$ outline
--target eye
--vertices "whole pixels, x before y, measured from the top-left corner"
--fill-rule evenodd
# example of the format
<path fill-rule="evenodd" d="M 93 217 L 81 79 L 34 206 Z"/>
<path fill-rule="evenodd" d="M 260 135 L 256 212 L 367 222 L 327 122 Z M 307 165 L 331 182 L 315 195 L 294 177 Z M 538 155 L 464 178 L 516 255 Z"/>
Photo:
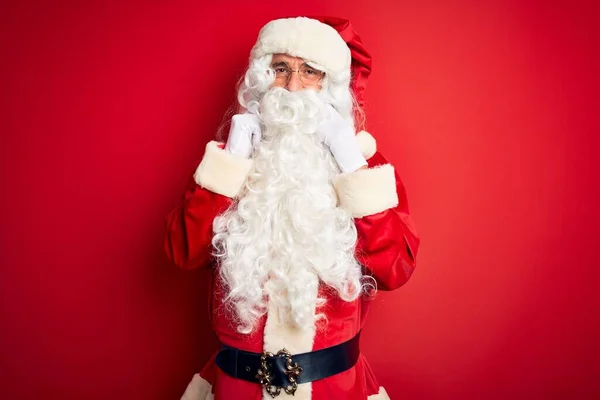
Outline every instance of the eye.
<path fill-rule="evenodd" d="M 322 76 L 323 72 L 309 66 L 305 65 L 301 67 L 301 74 L 306 77 L 309 78 L 313 78 L 317 79 L 318 77 Z"/>

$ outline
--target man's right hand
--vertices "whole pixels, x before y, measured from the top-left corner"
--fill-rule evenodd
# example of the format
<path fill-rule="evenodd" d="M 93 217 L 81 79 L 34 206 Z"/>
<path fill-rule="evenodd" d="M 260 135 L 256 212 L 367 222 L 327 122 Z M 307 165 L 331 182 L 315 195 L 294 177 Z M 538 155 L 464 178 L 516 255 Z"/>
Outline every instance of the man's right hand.
<path fill-rule="evenodd" d="M 232 117 L 231 126 L 225 149 L 234 154 L 247 158 L 251 157 L 253 146 L 260 141 L 262 133 L 259 118 L 255 114 L 247 113 L 242 114 L 237 114 Z"/>

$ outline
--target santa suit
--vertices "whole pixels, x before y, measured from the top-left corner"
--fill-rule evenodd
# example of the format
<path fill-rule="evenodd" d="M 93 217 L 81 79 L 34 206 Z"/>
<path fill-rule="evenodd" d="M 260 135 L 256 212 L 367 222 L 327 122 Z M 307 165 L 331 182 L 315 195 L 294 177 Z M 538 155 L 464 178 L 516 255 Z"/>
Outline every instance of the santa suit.
<path fill-rule="evenodd" d="M 396 171 L 376 149 L 374 139 L 366 131 L 356 135 L 369 168 L 339 175 L 333 182 L 340 206 L 350 211 L 354 218 L 358 235 L 356 250 L 356 258 L 364 268 L 364 273 L 375 278 L 378 290 L 393 290 L 407 282 L 414 269 L 419 239 L 410 218 L 405 189 Z M 252 167 L 252 160 L 235 156 L 222 149 L 223 145 L 216 142 L 210 142 L 180 205 L 168 215 L 165 242 L 166 253 L 182 269 L 205 268 L 217 268 L 211 257 L 212 224 L 214 219 L 228 208 L 238 193 Z M 326 305 L 318 311 L 326 315 L 327 323 L 319 322 L 306 329 L 296 329 L 280 322 L 274 306 L 270 306 L 266 315 L 261 318 L 255 330 L 250 334 L 239 333 L 222 307 L 223 288 L 220 279 L 212 279 L 212 326 L 219 340 L 225 345 L 256 353 L 273 352 L 286 348 L 294 355 L 330 347 L 346 341 L 358 334 L 363 326 L 371 299 L 366 294 L 352 302 L 343 301 L 334 291 L 321 283 L 319 293 L 327 299 Z M 309 383 L 301 384 L 293 397 L 282 391 L 278 399 L 327 400 L 334 399 L 363 400 L 389 399 L 384 389 L 380 387 L 363 355 L 360 356 L 356 365 L 342 373 Z M 234 399 L 257 400 L 271 398 L 260 385 L 229 376 L 214 364 L 214 356 L 202 371 L 194 377 L 183 396 L 184 400 L 230 400 Z"/>

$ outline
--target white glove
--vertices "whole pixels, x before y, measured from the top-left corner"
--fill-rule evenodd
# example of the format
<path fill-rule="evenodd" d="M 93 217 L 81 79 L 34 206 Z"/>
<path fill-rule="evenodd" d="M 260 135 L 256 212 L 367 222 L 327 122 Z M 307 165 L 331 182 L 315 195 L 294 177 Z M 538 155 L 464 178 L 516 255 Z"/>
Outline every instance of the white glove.
<path fill-rule="evenodd" d="M 249 113 L 242 114 L 237 114 L 232 117 L 230 130 L 227 142 L 224 149 L 233 154 L 239 155 L 246 158 L 250 158 L 254 146 L 260 141 L 262 133 L 260 125 L 260 121 L 257 115 Z"/>
<path fill-rule="evenodd" d="M 342 117 L 332 105 L 327 104 L 327 110 L 328 117 L 325 122 L 321 124 L 317 131 L 318 136 L 323 142 L 329 148 L 340 168 L 344 173 L 356 171 L 363 166 L 368 165 L 366 160 L 361 151 L 355 136 L 354 130 L 351 124 Z"/>

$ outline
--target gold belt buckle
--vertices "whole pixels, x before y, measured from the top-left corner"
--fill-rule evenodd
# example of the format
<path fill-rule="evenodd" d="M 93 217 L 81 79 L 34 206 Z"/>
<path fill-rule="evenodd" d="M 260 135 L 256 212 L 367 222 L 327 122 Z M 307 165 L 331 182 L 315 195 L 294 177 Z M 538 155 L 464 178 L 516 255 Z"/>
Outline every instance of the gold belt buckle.
<path fill-rule="evenodd" d="M 291 353 L 284 348 L 275 354 L 271 352 L 263 351 L 260 362 L 260 367 L 256 376 L 259 382 L 265 389 L 269 395 L 273 398 L 277 397 L 281 392 L 282 387 L 288 395 L 294 395 L 298 387 L 297 379 L 299 378 L 302 368 L 297 363 L 293 362 Z M 283 387 L 277 386 L 271 384 L 272 377 L 267 364 L 267 361 L 276 357 L 285 357 L 285 372 L 291 384 Z"/>

